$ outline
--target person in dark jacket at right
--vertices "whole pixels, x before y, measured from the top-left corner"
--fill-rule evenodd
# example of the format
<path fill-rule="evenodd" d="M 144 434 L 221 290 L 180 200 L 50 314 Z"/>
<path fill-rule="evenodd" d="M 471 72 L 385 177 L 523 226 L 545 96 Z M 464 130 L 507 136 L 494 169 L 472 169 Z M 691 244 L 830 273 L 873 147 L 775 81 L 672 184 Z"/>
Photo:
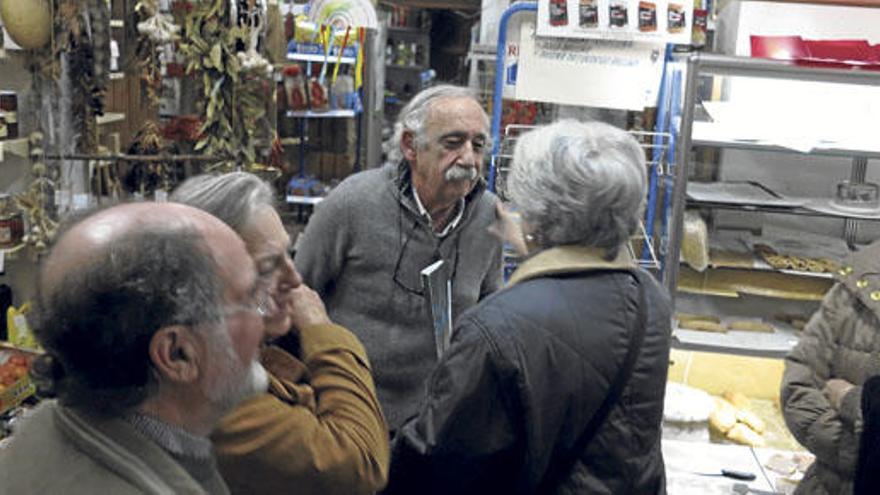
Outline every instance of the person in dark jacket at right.
<path fill-rule="evenodd" d="M 780 393 L 782 415 L 792 435 L 816 457 L 795 491 L 797 495 L 850 495 L 853 491 L 854 478 L 859 457 L 860 438 L 863 434 L 864 384 L 872 376 L 880 372 L 880 363 L 877 358 L 880 348 L 880 240 L 851 253 L 837 274 L 838 282 L 826 294 L 820 307 L 809 320 L 797 344 L 786 357 Z"/>
<path fill-rule="evenodd" d="M 860 447 L 854 482 L 854 495 L 874 495 L 880 493 L 880 375 L 872 375 L 863 385 L 861 397 L 861 405 L 863 421 L 863 427 L 860 439 Z"/>
<path fill-rule="evenodd" d="M 519 246 L 530 254 L 513 275 L 508 286 L 462 315 L 456 322 L 452 342 L 429 379 L 419 414 L 406 422 L 395 437 L 387 494 L 581 493 L 586 494 L 665 494 L 665 480 L 661 444 L 661 421 L 670 347 L 670 301 L 664 289 L 634 263 L 627 245 L 642 216 L 646 187 L 644 153 L 628 133 L 605 124 L 562 121 L 524 134 L 517 144 L 508 181 L 508 193 L 522 216 L 522 234 L 506 216 L 504 231 L 519 233 Z"/>

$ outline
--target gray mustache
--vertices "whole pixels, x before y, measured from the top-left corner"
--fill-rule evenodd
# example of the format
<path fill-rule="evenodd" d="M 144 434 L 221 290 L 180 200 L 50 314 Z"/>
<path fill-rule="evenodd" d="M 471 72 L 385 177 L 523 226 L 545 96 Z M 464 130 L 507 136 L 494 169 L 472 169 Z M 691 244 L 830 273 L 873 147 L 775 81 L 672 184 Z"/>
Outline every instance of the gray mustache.
<path fill-rule="evenodd" d="M 476 179 L 478 175 L 477 169 L 474 167 L 465 167 L 456 165 L 450 168 L 445 172 L 444 177 L 446 180 L 451 182 L 456 181 L 472 181 Z"/>

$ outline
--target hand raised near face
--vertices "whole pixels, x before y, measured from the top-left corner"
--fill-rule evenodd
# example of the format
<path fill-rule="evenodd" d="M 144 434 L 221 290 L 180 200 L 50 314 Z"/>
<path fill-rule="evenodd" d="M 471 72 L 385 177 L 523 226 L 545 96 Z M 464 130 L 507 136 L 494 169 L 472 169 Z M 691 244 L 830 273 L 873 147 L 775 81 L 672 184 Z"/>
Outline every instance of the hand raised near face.
<path fill-rule="evenodd" d="M 300 329 L 310 326 L 322 324 L 328 324 L 332 323 L 327 314 L 325 306 L 317 292 L 303 284 L 290 291 L 288 309 L 291 319 L 291 323 L 295 328 Z"/>
<path fill-rule="evenodd" d="M 520 223 L 513 216 L 501 202 L 497 201 L 495 206 L 496 216 L 496 221 L 489 227 L 488 232 L 503 242 L 509 243 L 518 255 L 523 256 L 528 255 L 528 250 Z"/>

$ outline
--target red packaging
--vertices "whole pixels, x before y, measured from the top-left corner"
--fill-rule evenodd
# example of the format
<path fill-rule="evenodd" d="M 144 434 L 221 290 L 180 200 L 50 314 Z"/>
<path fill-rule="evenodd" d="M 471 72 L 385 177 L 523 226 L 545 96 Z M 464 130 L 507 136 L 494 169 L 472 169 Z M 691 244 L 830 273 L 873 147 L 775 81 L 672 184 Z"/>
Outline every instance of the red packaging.
<path fill-rule="evenodd" d="M 550 0 L 549 5 L 549 24 L 552 26 L 563 26 L 568 24 L 567 5 L 566 0 Z"/>
<path fill-rule="evenodd" d="M 757 36 L 753 35 L 750 37 L 751 49 L 751 57 L 766 58 L 781 60 L 797 60 L 806 58 L 810 55 L 800 36 Z"/>

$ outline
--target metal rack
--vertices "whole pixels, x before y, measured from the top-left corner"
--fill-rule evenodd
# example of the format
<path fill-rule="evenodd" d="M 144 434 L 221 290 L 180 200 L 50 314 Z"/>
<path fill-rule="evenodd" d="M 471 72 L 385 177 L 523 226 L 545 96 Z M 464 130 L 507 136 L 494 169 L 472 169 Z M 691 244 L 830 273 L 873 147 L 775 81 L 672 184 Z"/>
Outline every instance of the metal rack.
<path fill-rule="evenodd" d="M 507 199 L 505 184 L 510 162 L 513 156 L 513 151 L 519 135 L 536 127 L 525 125 L 509 125 L 505 128 L 498 147 L 498 154 L 492 157 L 493 166 L 496 168 L 494 189 L 496 194 L 503 199 Z M 630 134 L 638 140 L 648 157 L 645 164 L 649 175 L 656 170 L 659 174 L 666 175 L 669 171 L 666 152 L 671 140 L 671 135 L 667 133 L 661 133 L 638 131 L 630 131 Z M 639 223 L 639 229 L 633 237 L 628 247 L 631 255 L 644 268 L 651 270 L 660 270 L 661 262 L 655 247 L 655 241 L 644 221 Z"/>
<path fill-rule="evenodd" d="M 299 119 L 298 162 L 298 175 L 292 179 L 293 183 L 300 184 L 305 190 L 316 181 L 306 176 L 306 149 L 308 145 L 308 121 L 312 119 L 343 118 L 357 118 L 357 143 L 355 157 L 354 171 L 358 171 L 360 167 L 361 113 L 353 109 L 333 109 L 324 111 L 302 110 L 289 110 L 285 113 L 285 117 Z M 305 53 L 287 53 L 287 60 L 296 63 L 301 62 L 305 64 L 305 73 L 307 82 L 312 75 L 312 63 L 318 62 L 329 63 L 336 63 L 353 66 L 356 62 L 356 57 L 311 54 Z M 312 197 L 286 194 L 285 198 L 288 204 L 305 205 L 312 206 L 316 203 Z"/>
<path fill-rule="evenodd" d="M 668 262 L 664 266 L 664 282 L 674 300 L 679 287 L 680 268 L 679 259 L 683 234 L 684 212 L 687 204 L 714 209 L 723 209 L 792 215 L 829 216 L 845 219 L 844 238 L 852 245 L 862 218 L 844 214 L 825 214 L 803 208 L 775 208 L 719 202 L 689 203 L 687 197 L 687 180 L 692 161 L 692 152 L 695 147 L 731 148 L 769 152 L 793 153 L 797 151 L 772 143 L 758 140 L 746 141 L 722 137 L 706 131 L 711 124 L 695 121 L 699 78 L 705 75 L 731 76 L 811 82 L 837 83 L 880 87 L 880 73 L 847 69 L 806 67 L 780 61 L 709 54 L 698 54 L 688 58 L 674 177 L 675 187 L 673 191 L 669 239 Z M 767 357 L 783 357 L 798 340 L 795 332 L 777 328 L 776 335 L 759 335 L 755 337 L 676 330 L 677 347 L 701 350 L 709 350 Z M 873 149 L 853 149 L 844 146 L 815 149 L 805 154 L 810 155 L 853 157 L 850 179 L 857 183 L 864 182 L 868 158 L 880 157 L 880 145 Z"/>
<path fill-rule="evenodd" d="M 679 80 L 667 75 L 672 54 L 671 45 L 667 45 L 664 60 L 664 67 L 658 103 L 659 112 L 655 132 L 632 132 L 647 153 L 648 192 L 645 218 L 630 246 L 631 254 L 643 267 L 654 270 L 659 277 L 663 276 L 664 255 L 667 243 L 665 239 L 667 215 L 662 215 L 662 229 L 659 236 L 654 234 L 656 212 L 661 198 L 667 198 L 662 208 L 666 211 L 671 204 L 668 199 L 672 184 L 672 160 L 675 148 L 675 137 L 672 131 L 673 115 L 678 102 L 674 96 L 679 93 L 674 89 Z M 502 102 L 504 79 L 505 47 L 507 42 L 508 24 L 515 14 L 526 12 L 537 12 L 538 7 L 536 2 L 521 2 L 513 4 L 505 10 L 500 19 L 498 39 L 494 52 L 483 48 L 479 50 L 471 49 L 472 69 L 471 78 L 478 78 L 481 74 L 477 64 L 485 61 L 486 56 L 492 53 L 495 59 L 494 84 L 491 107 L 492 115 L 491 126 L 492 148 L 488 175 L 489 189 L 505 198 L 504 183 L 516 136 L 532 126 L 514 125 L 501 129 Z"/>

